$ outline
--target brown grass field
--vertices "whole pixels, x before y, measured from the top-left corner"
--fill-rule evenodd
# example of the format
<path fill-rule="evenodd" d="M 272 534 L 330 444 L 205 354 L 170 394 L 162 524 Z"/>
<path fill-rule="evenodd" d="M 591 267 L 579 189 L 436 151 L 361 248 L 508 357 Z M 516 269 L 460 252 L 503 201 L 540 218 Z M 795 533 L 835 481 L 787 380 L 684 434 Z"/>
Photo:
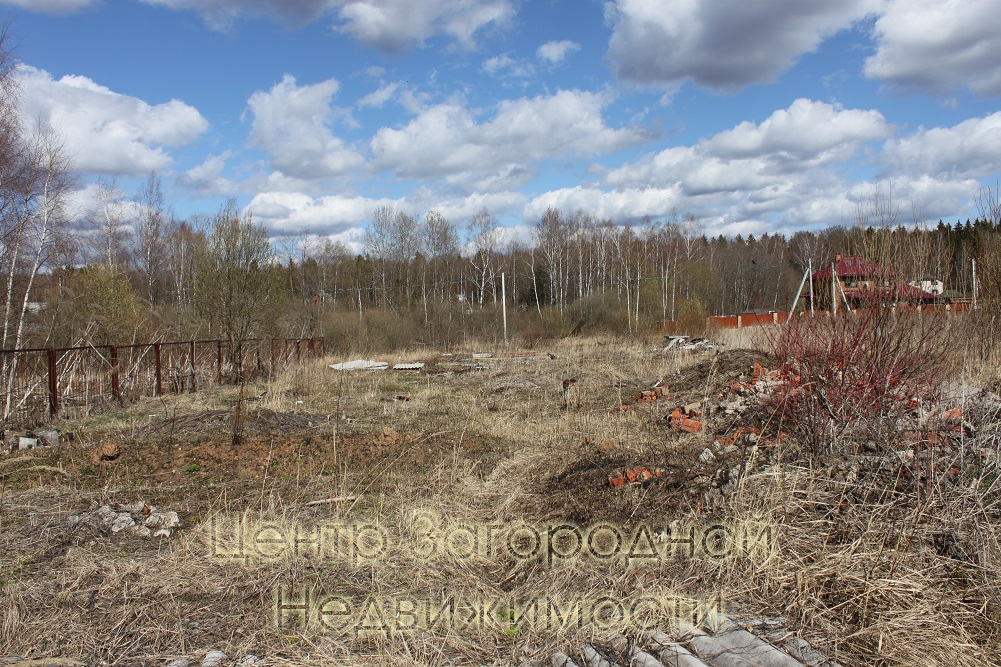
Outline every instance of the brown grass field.
<path fill-rule="evenodd" d="M 883 435 L 887 449 L 806 453 L 792 438 L 765 438 L 770 423 L 756 404 L 744 412 L 705 414 L 700 434 L 671 429 L 663 417 L 676 406 L 717 398 L 758 363 L 771 368 L 775 359 L 737 338 L 707 353 L 660 353 L 660 339 L 587 338 L 541 343 L 532 354 L 470 348 L 449 356 L 407 349 L 379 359 L 428 362 L 428 371 L 338 372 L 328 368 L 334 357 L 289 370 L 270 382 L 142 401 L 116 412 L 59 424 L 60 445 L 0 455 L 0 656 L 73 658 L 86 664 L 153 665 L 186 655 L 195 665 L 209 649 L 223 650 L 233 662 L 253 653 L 265 664 L 369 665 L 548 664 L 549 655 L 618 630 L 634 635 L 678 620 L 655 612 L 597 623 L 529 623 L 518 601 L 545 599 L 561 611 L 602 598 L 674 600 L 708 607 L 722 603 L 730 614 L 785 616 L 789 628 L 845 665 L 1001 665 L 1001 605 L 997 415 L 981 410 L 967 431 L 952 429 L 924 473 L 893 453 L 908 448 Z M 138 502 L 178 513 L 181 524 L 170 537 L 153 538 L 112 531 L 95 519 L 94 507 Z M 658 550 L 671 535 L 715 525 L 756 527 L 754 549 L 674 551 L 651 558 L 634 539 L 650 537 Z M 570 557 L 572 543 L 534 549 L 535 532 L 565 525 L 595 538 L 592 553 Z M 755 419 L 766 429 L 753 447 L 747 441 L 707 462 L 699 458 L 717 437 Z M 466 613 L 440 613 L 448 601 L 496 601 L 474 623 Z M 948 381 L 992 387 L 990 374 L 959 362 Z M 609 477 L 642 466 L 659 474 L 645 483 L 610 486 Z M 600 525 L 614 527 L 634 549 L 630 557 L 606 555 L 614 546 Z M 670 387 L 671 399 L 638 404 L 630 397 L 659 383 Z M 408 626 L 414 602 L 436 609 L 439 623 Z"/>

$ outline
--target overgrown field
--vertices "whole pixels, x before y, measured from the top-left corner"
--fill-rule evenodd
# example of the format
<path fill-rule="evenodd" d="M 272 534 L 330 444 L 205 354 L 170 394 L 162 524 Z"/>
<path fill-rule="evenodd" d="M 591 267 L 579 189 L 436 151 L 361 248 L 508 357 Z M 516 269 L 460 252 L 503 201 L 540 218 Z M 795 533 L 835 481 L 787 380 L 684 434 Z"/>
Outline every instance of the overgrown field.
<path fill-rule="evenodd" d="M 618 630 L 634 636 L 658 627 L 722 604 L 730 614 L 785 615 L 790 628 L 846 665 L 1001 665 L 998 439 L 1001 405 L 991 372 L 947 355 L 932 333 L 903 334 L 883 322 L 838 332 L 805 329 L 765 335 L 758 350 L 731 344 L 704 351 L 660 352 L 661 340 L 567 339 L 533 351 L 468 349 L 452 356 L 404 349 L 383 360 L 427 362 L 424 371 L 334 372 L 331 358 L 292 370 L 271 382 L 140 402 L 117 413 L 58 425 L 61 444 L 0 456 L 0 655 L 75 658 L 87 663 L 156 664 L 184 655 L 196 661 L 210 649 L 223 650 L 233 662 L 253 653 L 265 664 L 545 664 L 553 651 Z M 103 505 L 118 513 L 177 512 L 180 525 L 164 538 L 102 520 Z M 571 613 L 602 600 L 625 602 L 626 618 L 610 603 L 581 623 Z M 672 428 L 671 412 L 681 405 L 701 429 Z M 673 601 L 676 605 L 638 609 L 637 600 Z"/>

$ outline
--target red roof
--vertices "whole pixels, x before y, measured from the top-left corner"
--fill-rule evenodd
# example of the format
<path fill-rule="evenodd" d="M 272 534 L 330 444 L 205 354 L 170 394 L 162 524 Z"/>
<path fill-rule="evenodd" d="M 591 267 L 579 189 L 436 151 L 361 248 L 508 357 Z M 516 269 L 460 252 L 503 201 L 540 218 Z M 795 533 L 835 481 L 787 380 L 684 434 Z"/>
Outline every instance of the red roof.
<path fill-rule="evenodd" d="M 835 262 L 835 270 L 839 278 L 862 278 L 872 276 L 885 276 L 894 275 L 893 271 L 884 267 L 873 261 L 858 257 L 843 257 Z M 813 279 L 829 279 L 831 275 L 831 267 L 829 266 L 813 274 Z"/>

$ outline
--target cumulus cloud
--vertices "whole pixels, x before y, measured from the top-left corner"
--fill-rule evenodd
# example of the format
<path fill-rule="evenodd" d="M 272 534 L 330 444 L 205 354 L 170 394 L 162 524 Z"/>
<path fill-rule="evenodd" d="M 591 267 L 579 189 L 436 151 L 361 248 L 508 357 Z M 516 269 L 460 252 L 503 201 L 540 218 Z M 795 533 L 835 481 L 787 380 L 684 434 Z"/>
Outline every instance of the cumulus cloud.
<path fill-rule="evenodd" d="M 612 171 L 606 177 L 606 183 L 619 187 L 639 186 L 643 184 L 679 184 L 686 193 L 693 195 L 738 190 L 752 190 L 785 182 L 788 175 L 845 161 L 854 155 L 863 143 L 887 137 L 891 131 L 883 115 L 874 110 L 846 110 L 827 103 L 798 98 L 786 109 L 777 110 L 759 125 L 748 121 L 689 147 L 672 147 Z"/>
<path fill-rule="evenodd" d="M 926 89 L 938 93 L 946 93 L 964 86 L 987 98 L 1001 94 L 1001 41 L 997 37 L 998 5 L 994 0 L 894 0 L 888 4 L 886 11 L 875 23 L 874 32 L 878 47 L 876 53 L 866 60 L 865 72 L 868 77 L 884 80 L 901 87 Z"/>
<path fill-rule="evenodd" d="M 759 125 L 746 120 L 731 130 L 721 132 L 705 143 L 705 149 L 714 156 L 723 158 L 777 155 L 785 157 L 801 166 L 803 162 L 816 163 L 840 161 L 854 153 L 860 143 L 889 136 L 889 127 L 881 112 L 874 110 L 844 110 L 835 105 L 801 98 L 794 101 L 788 109 L 777 110 Z"/>
<path fill-rule="evenodd" d="M 339 30 L 383 51 L 397 52 L 411 44 L 421 45 L 432 36 L 442 34 L 452 37 L 462 46 L 471 48 L 476 33 L 486 27 L 493 25 L 506 25 L 515 15 L 513 0 L 341 0 L 332 4 L 338 5 Z"/>
<path fill-rule="evenodd" d="M 893 173 L 914 173 L 965 178 L 970 177 L 984 177 L 1001 172 L 1001 111 L 984 117 L 969 119 L 951 127 L 926 129 L 922 128 L 907 136 L 886 142 L 882 156 Z"/>
<path fill-rule="evenodd" d="M 397 199 L 339 195 L 314 197 L 298 192 L 267 191 L 257 194 L 245 208 L 274 235 L 292 234 L 308 229 L 311 233 L 330 235 L 350 233 L 367 223 L 376 207 L 388 206 L 420 216 L 426 210 L 437 209 L 460 228 L 477 212 L 484 207 L 494 213 L 513 213 L 526 202 L 523 194 L 513 192 L 488 194 L 484 193 L 455 198 L 441 198 L 430 192 L 419 192 L 412 196 Z"/>
<path fill-rule="evenodd" d="M 24 9 L 41 13 L 52 13 L 59 14 L 70 13 L 87 7 L 94 4 L 94 0 L 0 0 L 0 5 L 8 5 Z"/>
<path fill-rule="evenodd" d="M 809 100 L 798 100 L 787 108 L 779 110 L 760 123 L 743 123 L 691 145 L 672 147 L 633 161 L 607 173 L 601 184 L 558 189 L 537 195 L 523 207 L 525 221 L 537 220 L 549 205 L 570 211 L 580 208 L 618 223 L 638 221 L 644 217 L 663 218 L 679 211 L 691 211 L 706 223 L 707 232 L 726 234 L 790 230 L 853 223 L 856 204 L 876 187 L 876 183 L 854 183 L 844 169 L 866 143 L 884 140 L 892 131 L 881 113 L 848 109 Z M 946 128 L 922 130 L 905 137 L 872 144 L 873 154 L 896 167 L 879 187 L 892 190 L 894 200 L 901 204 L 903 223 L 911 222 L 911 207 L 923 219 L 933 221 L 968 211 L 970 199 L 979 189 L 977 178 L 1001 171 L 1001 112 Z M 955 168 L 956 163 L 967 165 L 967 172 Z"/>
<path fill-rule="evenodd" d="M 400 177 L 424 179 L 473 172 L 493 172 L 514 165 L 524 165 L 552 157 L 571 155 L 583 157 L 612 152 L 640 144 L 648 139 L 648 132 L 639 128 L 614 129 L 605 125 L 601 112 L 608 101 L 600 94 L 574 90 L 536 97 L 505 101 L 498 108 L 493 119 L 480 123 L 467 108 L 455 102 L 436 105 L 425 110 L 401 129 L 383 128 L 372 139 L 372 150 L 379 167 L 392 170 Z"/>
<path fill-rule="evenodd" d="M 231 157 L 231 153 L 227 152 L 220 155 L 210 155 L 203 163 L 184 172 L 177 177 L 176 184 L 198 197 L 217 196 L 232 196 L 237 190 L 236 184 L 222 175 L 226 164 L 226 160 Z"/>
<path fill-rule="evenodd" d="M 613 0 L 606 5 L 607 16 L 613 30 L 608 53 L 618 78 L 645 85 L 664 85 L 690 79 L 699 85 L 717 89 L 736 89 L 750 84 L 773 81 L 803 54 L 814 51 L 822 41 L 879 8 L 881 0 L 814 0 L 809 2 L 722 0 L 703 2 L 699 0 L 679 0 L 667 3 L 656 0 Z"/>
<path fill-rule="evenodd" d="M 198 11 L 214 28 L 227 29 L 244 16 L 265 15 L 297 23 L 308 22 L 327 15 L 331 16 L 338 31 L 349 34 L 369 45 L 387 52 L 397 52 L 411 45 L 423 45 L 426 40 L 437 35 L 447 35 L 466 48 L 472 47 L 476 33 L 489 26 L 505 26 L 515 15 L 514 0 L 140 0 L 145 3 L 177 10 Z M 85 2 L 89 0 L 42 0 L 53 3 Z M 30 3 L 36 0 L 5 0 Z"/>
<path fill-rule="evenodd" d="M 684 206 L 685 201 L 678 188 L 631 188 L 607 191 L 591 186 L 578 186 L 546 192 L 532 199 L 524 206 L 524 218 L 529 221 L 538 221 L 549 206 L 566 211 L 585 210 L 601 219 L 609 219 L 615 222 L 641 219 L 646 216 L 659 217 Z"/>
<path fill-rule="evenodd" d="M 267 152 L 274 167 L 290 177 L 308 180 L 343 174 L 364 164 L 364 158 L 332 133 L 330 123 L 333 115 L 332 100 L 339 89 L 339 83 L 333 79 L 310 85 L 299 86 L 294 77 L 287 75 L 268 91 L 257 91 L 248 100 L 248 110 L 253 117 L 249 145 Z"/>
<path fill-rule="evenodd" d="M 550 41 L 540 46 L 537 50 L 537 55 L 540 59 L 548 62 L 551 64 L 557 64 L 562 63 L 570 52 L 576 51 L 581 48 L 579 44 L 575 42 L 567 40 L 562 40 L 558 41 Z"/>
<path fill-rule="evenodd" d="M 208 122 L 195 108 L 178 100 L 152 105 L 140 99 L 116 93 L 84 76 L 65 76 L 55 81 L 48 72 L 28 66 L 19 66 L 17 74 L 23 93 L 23 112 L 26 122 L 30 123 L 39 118 L 47 122 L 63 137 L 78 171 L 137 175 L 170 167 L 172 160 L 166 149 L 187 145 L 199 138 L 208 128 Z"/>

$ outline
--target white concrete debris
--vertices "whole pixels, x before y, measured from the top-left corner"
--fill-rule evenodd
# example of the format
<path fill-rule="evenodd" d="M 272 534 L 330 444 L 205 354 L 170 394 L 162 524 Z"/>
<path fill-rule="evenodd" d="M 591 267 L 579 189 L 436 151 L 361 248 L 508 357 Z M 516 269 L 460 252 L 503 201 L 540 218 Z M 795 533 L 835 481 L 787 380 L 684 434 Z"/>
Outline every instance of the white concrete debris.
<path fill-rule="evenodd" d="M 74 515 L 69 517 L 70 528 L 89 523 L 107 529 L 114 535 L 121 533 L 145 538 L 154 537 L 170 537 L 174 529 L 180 526 L 180 519 L 176 511 L 162 512 L 144 502 L 129 504 L 104 505 L 98 506 L 96 501 L 87 515 Z"/>
<path fill-rule="evenodd" d="M 27 437 L 21 436 L 18 440 L 18 450 L 26 450 L 34 448 L 38 446 L 38 442 L 36 438 Z"/>
<path fill-rule="evenodd" d="M 45 429 L 47 430 L 37 431 L 37 437 L 43 446 L 59 446 L 59 432 L 54 429 Z"/>
<path fill-rule="evenodd" d="M 208 652 L 201 662 L 199 667 L 220 667 L 227 658 L 227 655 L 223 652 L 218 650 L 214 650 Z"/>
<path fill-rule="evenodd" d="M 190 667 L 190 661 L 185 658 L 176 658 L 171 660 L 166 663 L 165 667 Z"/>
<path fill-rule="evenodd" d="M 398 363 L 393 366 L 393 370 L 401 371 L 410 370 L 422 370 L 425 368 L 425 364 L 422 362 L 415 362 L 411 363 Z"/>
<path fill-rule="evenodd" d="M 367 360 L 354 360 L 352 361 L 335 364 L 331 364 L 330 368 L 334 370 L 345 371 L 356 370 L 379 371 L 389 369 L 389 364 L 386 362 Z"/>

